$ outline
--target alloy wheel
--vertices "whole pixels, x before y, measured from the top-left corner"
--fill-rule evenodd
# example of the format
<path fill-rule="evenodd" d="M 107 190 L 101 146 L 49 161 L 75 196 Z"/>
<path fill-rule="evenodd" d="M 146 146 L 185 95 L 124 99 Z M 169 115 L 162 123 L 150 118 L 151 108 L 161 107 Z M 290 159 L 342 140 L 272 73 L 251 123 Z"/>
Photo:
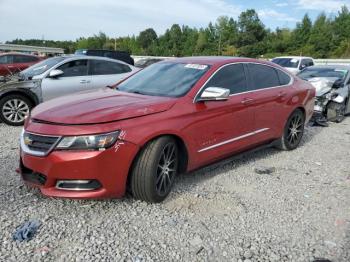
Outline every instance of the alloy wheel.
<path fill-rule="evenodd" d="M 175 177 L 177 165 L 177 151 L 176 144 L 172 143 L 167 143 L 164 148 L 162 152 L 160 158 L 157 168 L 156 185 L 156 190 L 159 195 L 162 196 L 166 195 L 171 188 Z"/>
<path fill-rule="evenodd" d="M 20 123 L 24 121 L 26 116 L 29 114 L 30 109 L 28 104 L 22 100 L 15 98 L 16 99 L 11 99 L 5 102 L 2 108 L 2 115 L 10 122 L 16 123 Z"/>
<path fill-rule="evenodd" d="M 300 140 L 303 134 L 303 119 L 299 114 L 295 114 L 291 119 L 289 123 L 287 134 L 287 138 L 288 142 L 291 146 L 294 146 L 299 143 Z"/>

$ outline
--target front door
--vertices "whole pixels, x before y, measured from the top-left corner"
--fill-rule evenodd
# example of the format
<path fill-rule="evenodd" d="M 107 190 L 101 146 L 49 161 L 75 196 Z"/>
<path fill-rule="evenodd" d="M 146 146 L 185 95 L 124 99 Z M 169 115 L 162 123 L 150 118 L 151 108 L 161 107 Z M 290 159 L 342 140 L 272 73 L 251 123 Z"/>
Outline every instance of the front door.
<path fill-rule="evenodd" d="M 211 79 L 207 82 L 202 90 L 209 87 L 218 87 L 230 89 L 230 97 L 225 101 L 217 101 L 193 102 L 193 112 L 191 117 L 197 118 L 192 125 L 188 127 L 187 133 L 191 134 L 192 147 L 195 151 L 195 165 L 201 165 L 209 163 L 216 159 L 219 159 L 225 156 L 241 150 L 249 146 L 249 138 L 254 130 L 254 116 L 250 102 L 245 100 L 247 88 L 246 76 L 243 64 L 231 64 L 223 67 L 217 71 Z"/>
<path fill-rule="evenodd" d="M 88 59 L 81 59 L 67 62 L 60 66 L 56 68 L 63 71 L 63 75 L 56 77 L 52 78 L 48 76 L 42 80 L 42 90 L 43 102 L 57 97 L 74 93 L 87 90 L 88 86 L 91 81 L 91 76 L 88 75 Z"/>

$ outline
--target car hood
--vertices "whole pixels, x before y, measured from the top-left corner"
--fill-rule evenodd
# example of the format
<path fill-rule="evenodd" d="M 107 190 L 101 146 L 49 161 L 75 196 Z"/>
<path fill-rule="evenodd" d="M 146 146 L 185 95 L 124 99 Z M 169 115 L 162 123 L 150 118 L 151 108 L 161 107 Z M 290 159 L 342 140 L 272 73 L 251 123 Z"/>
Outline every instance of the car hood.
<path fill-rule="evenodd" d="M 316 91 L 316 96 L 322 96 L 327 93 L 332 89 L 334 82 L 339 78 L 329 77 L 330 78 L 324 77 L 314 77 L 307 80 L 315 87 Z"/>
<path fill-rule="evenodd" d="M 157 113 L 165 111 L 171 108 L 175 104 L 176 98 L 150 96 L 121 92 L 107 88 L 104 88 L 99 90 L 75 94 L 54 99 L 39 105 L 31 112 L 31 118 L 35 121 L 60 124 L 73 125 L 94 124 L 111 122 L 143 116 Z"/>

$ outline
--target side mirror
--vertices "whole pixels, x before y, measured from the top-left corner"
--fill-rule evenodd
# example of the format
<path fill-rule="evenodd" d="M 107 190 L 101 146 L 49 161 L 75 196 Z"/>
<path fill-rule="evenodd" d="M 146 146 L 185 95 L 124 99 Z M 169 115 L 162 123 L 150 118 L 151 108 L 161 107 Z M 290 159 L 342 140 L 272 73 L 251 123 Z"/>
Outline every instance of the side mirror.
<path fill-rule="evenodd" d="M 342 79 L 337 79 L 333 84 L 332 88 L 336 89 L 344 87 L 344 83 Z"/>
<path fill-rule="evenodd" d="M 64 74 L 64 73 L 63 71 L 58 69 L 53 69 L 55 70 L 51 70 L 49 74 L 49 77 L 52 78 L 56 78 Z"/>
<path fill-rule="evenodd" d="M 306 66 L 307 65 L 303 64 L 301 65 L 300 65 L 299 69 L 302 70 L 306 68 Z"/>
<path fill-rule="evenodd" d="M 203 92 L 199 98 L 198 97 L 197 101 L 218 101 L 227 100 L 230 94 L 230 90 L 225 88 L 217 87 L 207 87 Z"/>

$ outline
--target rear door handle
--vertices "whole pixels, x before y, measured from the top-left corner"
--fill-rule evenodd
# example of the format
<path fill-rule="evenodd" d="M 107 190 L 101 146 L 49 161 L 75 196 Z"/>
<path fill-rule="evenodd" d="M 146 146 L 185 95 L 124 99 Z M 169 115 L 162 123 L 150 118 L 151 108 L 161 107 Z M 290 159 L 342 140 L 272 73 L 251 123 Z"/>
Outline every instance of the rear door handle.
<path fill-rule="evenodd" d="M 85 84 L 86 83 L 90 83 L 90 81 L 88 80 L 80 80 L 80 83 Z"/>
<path fill-rule="evenodd" d="M 245 98 L 240 102 L 245 105 L 252 104 L 254 101 L 254 99 L 249 98 Z"/>

